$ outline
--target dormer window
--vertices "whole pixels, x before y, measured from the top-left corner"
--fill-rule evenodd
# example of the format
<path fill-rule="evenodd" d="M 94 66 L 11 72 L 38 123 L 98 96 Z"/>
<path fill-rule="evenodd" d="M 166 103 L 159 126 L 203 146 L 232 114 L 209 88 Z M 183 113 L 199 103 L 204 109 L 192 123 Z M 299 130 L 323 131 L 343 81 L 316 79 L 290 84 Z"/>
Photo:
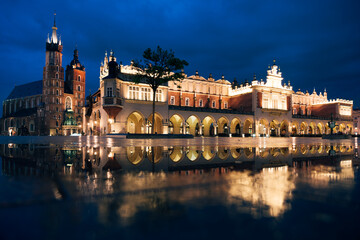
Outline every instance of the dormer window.
<path fill-rule="evenodd" d="M 212 101 L 212 108 L 216 108 L 216 101 Z"/>
<path fill-rule="evenodd" d="M 175 96 L 171 96 L 170 99 L 170 105 L 175 105 Z"/>
<path fill-rule="evenodd" d="M 224 102 L 224 109 L 227 109 L 228 107 L 228 103 L 226 102 Z"/>
<path fill-rule="evenodd" d="M 203 100 L 201 98 L 199 101 L 199 107 L 203 107 Z"/>

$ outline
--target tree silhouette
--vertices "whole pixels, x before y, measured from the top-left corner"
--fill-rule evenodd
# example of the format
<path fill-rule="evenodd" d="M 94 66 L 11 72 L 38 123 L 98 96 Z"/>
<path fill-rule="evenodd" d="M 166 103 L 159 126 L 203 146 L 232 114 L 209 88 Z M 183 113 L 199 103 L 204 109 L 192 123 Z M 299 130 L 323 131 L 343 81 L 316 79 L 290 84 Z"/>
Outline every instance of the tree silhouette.
<path fill-rule="evenodd" d="M 152 134 L 154 134 L 155 124 L 155 104 L 156 92 L 159 87 L 160 86 L 171 81 L 179 81 L 183 79 L 185 75 L 180 71 L 188 64 L 185 60 L 181 60 L 175 57 L 173 50 L 164 50 L 159 46 L 154 50 L 149 48 L 144 51 L 143 55 L 143 59 L 139 61 L 135 60 L 133 65 L 137 71 L 137 73 L 133 80 L 136 83 L 145 83 L 149 85 L 153 91 L 152 128 Z"/>

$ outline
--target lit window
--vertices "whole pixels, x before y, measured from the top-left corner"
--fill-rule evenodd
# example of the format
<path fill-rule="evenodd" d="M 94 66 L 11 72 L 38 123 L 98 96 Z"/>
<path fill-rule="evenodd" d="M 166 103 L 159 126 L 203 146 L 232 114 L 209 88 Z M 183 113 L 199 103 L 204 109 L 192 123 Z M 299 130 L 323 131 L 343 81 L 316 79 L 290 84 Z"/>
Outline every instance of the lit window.
<path fill-rule="evenodd" d="M 189 98 L 186 98 L 185 101 L 185 106 L 189 106 Z"/>
<path fill-rule="evenodd" d="M 203 107 L 203 100 L 201 98 L 199 101 L 199 107 Z"/>
<path fill-rule="evenodd" d="M 170 105 L 175 105 L 175 96 L 171 96 L 170 101 Z"/>

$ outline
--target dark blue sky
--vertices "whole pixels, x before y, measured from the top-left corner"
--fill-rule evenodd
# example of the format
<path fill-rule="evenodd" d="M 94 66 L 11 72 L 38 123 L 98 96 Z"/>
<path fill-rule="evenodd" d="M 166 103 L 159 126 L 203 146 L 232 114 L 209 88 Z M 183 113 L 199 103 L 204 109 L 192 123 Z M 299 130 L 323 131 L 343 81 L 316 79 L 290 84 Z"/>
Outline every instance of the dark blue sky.
<path fill-rule="evenodd" d="M 56 9 L 58 31 L 64 44 L 63 67 L 71 61 L 74 48 L 77 42 L 81 62 L 85 65 L 87 73 L 87 88 L 94 92 L 99 86 L 99 67 L 105 51 L 113 49 L 118 60 L 128 65 L 131 59 L 140 59 L 143 51 L 149 47 L 153 48 L 158 45 L 166 49 L 173 49 L 177 57 L 187 60 L 190 64 L 185 70 L 188 75 L 192 75 L 197 69 L 202 76 L 207 77 L 211 73 L 218 79 L 223 73 L 230 82 L 236 77 L 239 82 L 249 79 L 256 73 L 258 78 L 265 78 L 267 68 L 275 57 L 286 81 L 290 80 L 295 89 L 323 91 L 326 87 L 329 98 L 340 98 L 353 99 L 355 106 L 359 107 L 360 101 L 358 82 L 360 78 L 360 1 L 333 0 L 269 1 L 221 1 L 171 0 L 137 1 L 133 0 L 97 1 L 21 1 L 3 1 L 0 5 L 0 69 L 2 86 L 0 90 L 1 102 L 7 97 L 15 85 L 42 79 L 42 73 L 45 60 L 45 42 L 53 23 L 53 13 Z"/>

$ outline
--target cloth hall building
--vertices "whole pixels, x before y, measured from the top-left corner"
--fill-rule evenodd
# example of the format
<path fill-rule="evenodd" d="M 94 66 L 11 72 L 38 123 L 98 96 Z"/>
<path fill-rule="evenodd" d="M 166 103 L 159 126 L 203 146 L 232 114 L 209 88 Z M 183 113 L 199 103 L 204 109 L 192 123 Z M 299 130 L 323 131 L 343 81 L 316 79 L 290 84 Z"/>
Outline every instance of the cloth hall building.
<path fill-rule="evenodd" d="M 75 48 L 73 60 L 67 66 L 65 72 L 62 66 L 62 55 L 63 45 L 57 33 L 57 28 L 54 20 L 51 37 L 48 36 L 46 43 L 45 63 L 42 80 L 31 82 L 21 85 L 15 86 L 11 93 L 3 103 L 3 115 L 0 121 L 0 130 L 2 135 L 68 135 L 76 133 L 79 134 L 82 132 L 82 111 L 85 101 L 85 68 L 80 62 L 78 56 L 78 50 Z"/>
<path fill-rule="evenodd" d="M 254 77 L 253 81 L 238 85 L 232 84 L 223 77 L 217 81 L 211 75 L 207 78 L 201 77 L 197 71 L 195 75 L 187 76 L 184 72 L 185 78 L 181 81 L 180 88 L 173 81 L 159 87 L 156 93 L 156 103 L 155 124 L 152 123 L 152 89 L 145 83 L 134 84 L 132 79 L 137 72 L 133 65 L 118 65 L 112 52 L 109 57 L 105 53 L 105 57 L 100 69 L 100 86 L 99 90 L 87 98 L 87 104 L 83 112 L 83 127 L 85 134 L 100 135 L 119 133 L 150 133 L 153 126 L 157 134 L 191 134 L 199 136 L 288 136 L 330 134 L 330 129 L 327 124 L 332 118 L 338 123 L 333 132 L 345 134 L 353 134 L 352 113 L 353 101 L 338 99 L 329 99 L 326 91 L 318 93 L 315 90 L 311 93 L 298 91 L 294 91 L 290 83 L 285 84 L 279 68 L 275 62 L 267 71 L 266 81 L 258 80 Z"/>

